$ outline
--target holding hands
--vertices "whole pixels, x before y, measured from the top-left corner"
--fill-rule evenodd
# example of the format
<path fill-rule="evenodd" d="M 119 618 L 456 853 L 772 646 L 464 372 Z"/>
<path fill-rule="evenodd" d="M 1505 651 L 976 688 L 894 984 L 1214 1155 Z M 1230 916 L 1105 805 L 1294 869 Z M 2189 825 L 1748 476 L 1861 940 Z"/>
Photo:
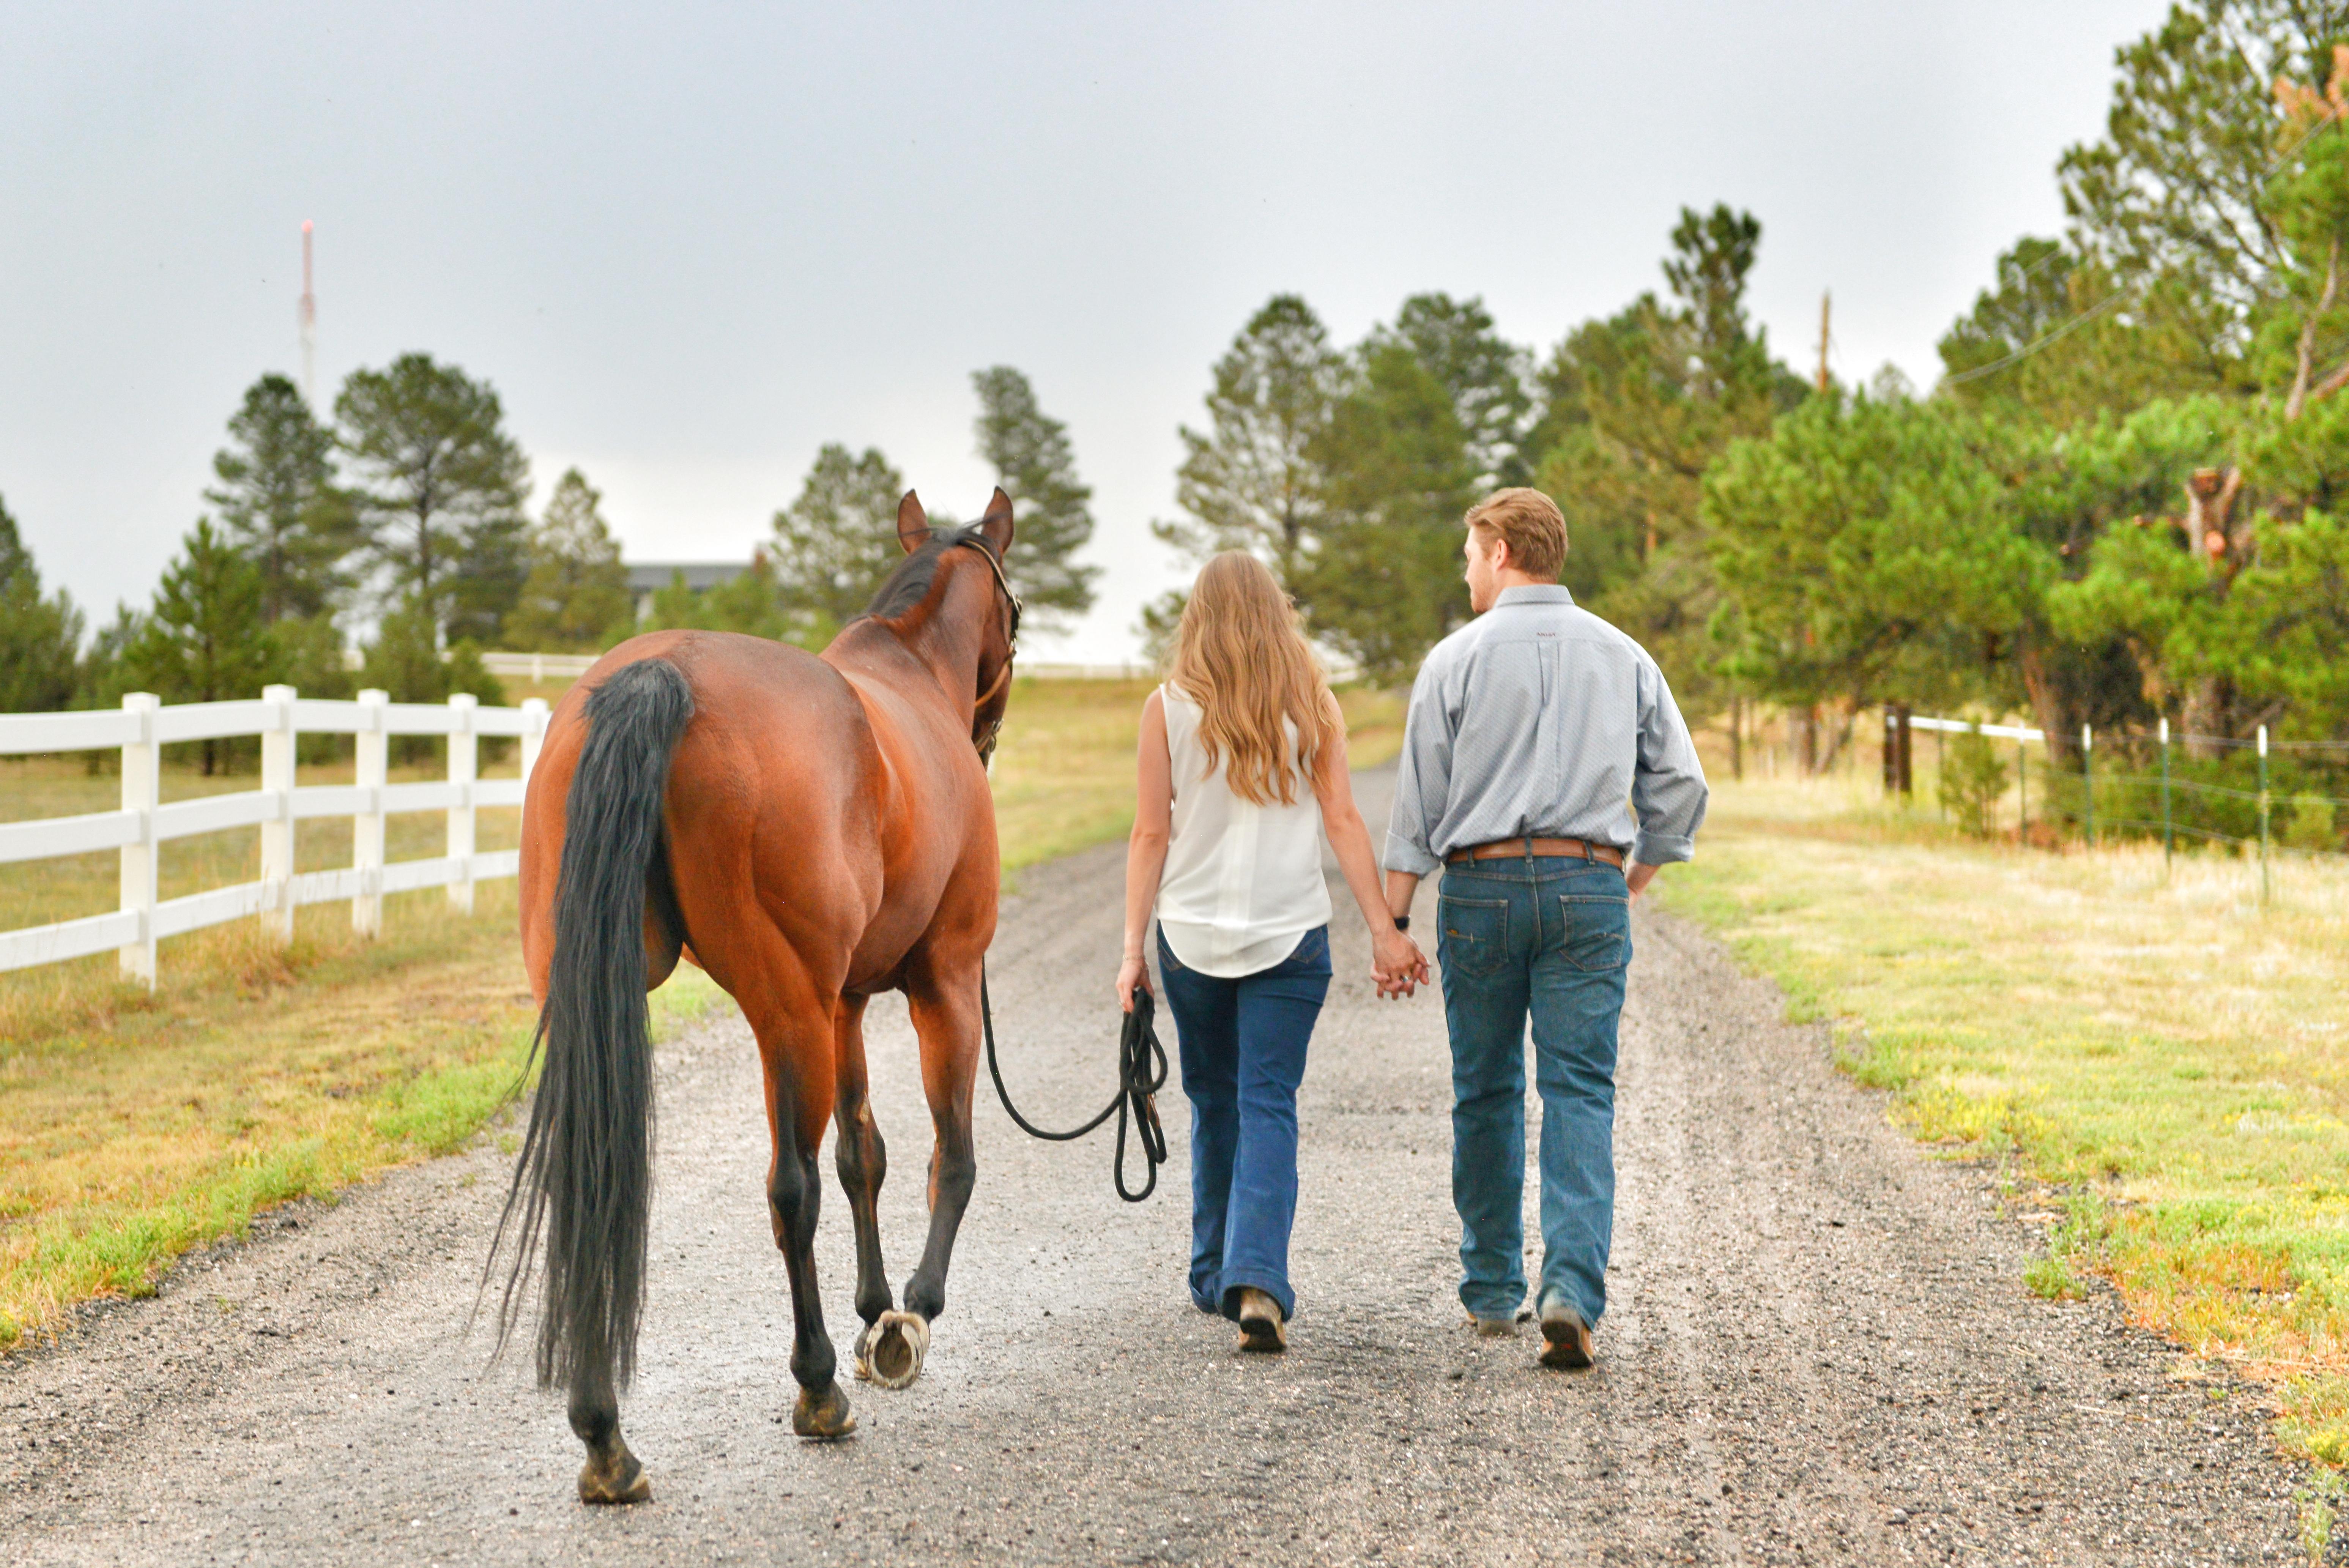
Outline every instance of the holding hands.
<path fill-rule="evenodd" d="M 1396 1000 L 1412 996 L 1419 985 L 1432 983 L 1429 961 L 1414 940 L 1401 929 L 1390 926 L 1382 932 L 1373 932 L 1373 976 L 1381 999 Z"/>

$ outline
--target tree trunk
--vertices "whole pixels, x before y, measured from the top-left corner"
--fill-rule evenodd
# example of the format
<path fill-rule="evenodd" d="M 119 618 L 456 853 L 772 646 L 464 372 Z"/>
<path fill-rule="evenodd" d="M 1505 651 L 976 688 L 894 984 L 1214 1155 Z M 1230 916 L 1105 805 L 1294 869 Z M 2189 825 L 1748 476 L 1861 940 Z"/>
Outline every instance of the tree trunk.
<path fill-rule="evenodd" d="M 2226 735 L 2226 691 L 2220 677 L 2203 676 L 2186 683 L 2181 708 L 2181 725 L 2186 756 L 2198 760 L 2213 760 L 2222 755 L 2225 748 L 2217 742 Z"/>
<path fill-rule="evenodd" d="M 2036 725 L 2043 732 L 2051 762 L 2062 762 L 2070 759 L 2074 737 L 2070 714 L 2047 668 L 2044 653 L 2028 635 L 2018 640 L 2017 665 Z"/>
<path fill-rule="evenodd" d="M 2309 398 L 2313 346 L 2319 320 L 2332 306 L 2338 286 L 2340 243 L 2336 235 L 2330 244 L 2325 280 L 2317 305 L 2305 319 L 2298 340 L 2296 371 L 2285 414 L 2287 421 L 2298 420 Z"/>

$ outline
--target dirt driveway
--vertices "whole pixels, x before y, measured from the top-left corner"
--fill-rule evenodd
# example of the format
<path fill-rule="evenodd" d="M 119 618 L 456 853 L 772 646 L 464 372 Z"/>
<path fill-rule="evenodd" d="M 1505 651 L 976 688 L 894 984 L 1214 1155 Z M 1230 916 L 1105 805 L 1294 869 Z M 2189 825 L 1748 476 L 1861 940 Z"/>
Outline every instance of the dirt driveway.
<path fill-rule="evenodd" d="M 747 1030 L 728 1014 L 663 1050 L 652 1296 L 626 1430 L 654 1480 L 652 1504 L 591 1511 L 571 1500 L 579 1455 L 560 1408 L 464 1326 L 508 1163 L 492 1144 L 264 1223 L 250 1243 L 183 1264 L 159 1299 L 92 1314 L 64 1348 L 21 1356 L 0 1371 L 0 1552 L 11 1563 L 1353 1562 L 2215 1563 L 2300 1562 L 2292 1485 L 2249 1394 L 2172 1377 L 2175 1356 L 2121 1324 L 2109 1299 L 2050 1305 L 2023 1292 L 2028 1233 L 1997 1213 L 1982 1172 L 1929 1160 L 1884 1122 L 1882 1104 L 1831 1071 L 1819 1031 L 1782 1025 L 1776 998 L 1688 928 L 1643 911 L 1623 1044 L 1613 1297 L 1590 1375 L 1540 1372 L 1534 1342 L 1473 1339 L 1454 1298 L 1456 1229 L 1449 1206 L 1448 1066 L 1438 1001 L 1377 1004 L 1357 923 L 1337 924 L 1340 972 L 1306 1081 L 1292 1354 L 1248 1359 L 1186 1300 L 1185 1110 L 1170 1093 L 1168 1189 L 1141 1208 L 1112 1197 L 1102 1141 L 1043 1147 L 981 1104 L 979 1182 L 923 1381 L 894 1396 L 849 1385 L 862 1430 L 847 1444 L 807 1446 L 790 1436 L 789 1302 L 763 1206 L 765 1140 Z M 1030 1114 L 1060 1122 L 1107 1095 L 1121 849 L 1112 846 L 1030 872 L 1007 910 L 991 967 L 1010 1078 Z M 875 1005 L 869 1026 L 877 1110 L 894 1158 L 882 1215 L 894 1279 L 917 1256 L 927 1135 L 902 1006 Z M 847 1210 L 829 1189 L 819 1245 L 829 1322 L 853 1323 Z"/>

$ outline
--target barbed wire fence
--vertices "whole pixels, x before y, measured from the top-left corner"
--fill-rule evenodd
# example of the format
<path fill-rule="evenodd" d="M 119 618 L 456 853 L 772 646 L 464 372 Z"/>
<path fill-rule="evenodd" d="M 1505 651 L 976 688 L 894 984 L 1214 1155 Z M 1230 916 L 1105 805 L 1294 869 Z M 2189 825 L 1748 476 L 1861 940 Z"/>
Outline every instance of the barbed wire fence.
<path fill-rule="evenodd" d="M 1885 711 L 1885 775 L 1888 791 L 1910 794 L 1910 730 L 1927 731 L 1935 736 L 1935 791 L 1944 815 L 1976 810 L 2003 808 L 2007 774 L 2002 754 L 1990 766 L 1980 760 L 1984 742 L 2013 744 L 2013 820 L 2018 842 L 2076 842 L 2090 849 L 2120 842 L 2160 842 L 2167 865 L 2185 847 L 2215 847 L 2255 862 L 2260 902 L 2271 899 L 2278 866 L 2305 862 L 2349 870 L 2349 741 L 2274 739 L 2263 725 L 2248 737 L 2174 731 L 2165 718 L 2152 733 L 2101 733 L 2085 725 L 2062 756 L 2038 728 L 1915 715 L 1889 707 Z M 1975 748 L 1954 770 L 1948 753 L 1952 736 Z"/>

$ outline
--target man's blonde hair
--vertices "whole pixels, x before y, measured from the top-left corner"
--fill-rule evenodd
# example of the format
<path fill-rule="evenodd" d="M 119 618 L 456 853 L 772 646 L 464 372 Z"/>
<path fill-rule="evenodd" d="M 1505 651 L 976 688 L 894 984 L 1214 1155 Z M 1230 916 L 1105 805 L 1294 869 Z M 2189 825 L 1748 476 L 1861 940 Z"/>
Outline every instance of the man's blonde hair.
<path fill-rule="evenodd" d="M 1496 536 L 1509 545 L 1509 565 L 1533 577 L 1554 580 L 1561 571 L 1568 549 L 1567 527 L 1560 509 L 1546 493 L 1529 487 L 1511 487 L 1496 491 L 1470 508 L 1463 521 L 1470 530 L 1483 529 L 1485 536 Z"/>
<path fill-rule="evenodd" d="M 1322 751 L 1340 734 L 1338 708 L 1288 599 L 1266 565 L 1246 552 L 1231 551 L 1215 556 L 1199 574 L 1180 619 L 1169 673 L 1171 685 L 1203 711 L 1198 735 L 1211 766 L 1221 761 L 1233 793 L 1257 805 L 1294 804 Z"/>

